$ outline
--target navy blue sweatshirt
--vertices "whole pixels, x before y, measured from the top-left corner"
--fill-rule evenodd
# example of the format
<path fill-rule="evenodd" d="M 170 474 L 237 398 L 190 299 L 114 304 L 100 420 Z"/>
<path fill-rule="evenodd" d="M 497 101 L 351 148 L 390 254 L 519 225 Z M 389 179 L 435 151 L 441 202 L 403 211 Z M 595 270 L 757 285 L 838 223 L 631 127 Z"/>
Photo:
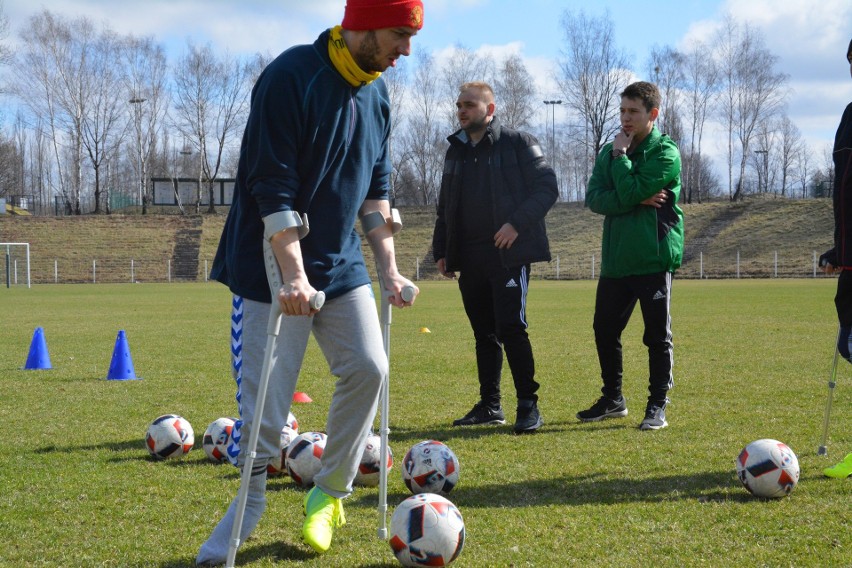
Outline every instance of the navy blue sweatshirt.
<path fill-rule="evenodd" d="M 277 212 L 291 210 L 309 215 L 310 232 L 300 243 L 305 270 L 311 285 L 331 299 L 370 282 L 361 250 L 361 240 L 355 229 L 359 209 L 366 199 L 388 199 L 391 167 L 388 152 L 388 138 L 390 130 L 390 102 L 384 82 L 380 78 L 366 86 L 352 88 L 334 67 L 328 55 L 328 29 L 311 45 L 296 46 L 282 53 L 262 72 L 252 91 L 250 113 L 242 141 L 233 201 L 213 264 L 210 277 L 227 285 L 233 293 L 256 301 L 271 302 L 262 255 L 263 217 Z"/>

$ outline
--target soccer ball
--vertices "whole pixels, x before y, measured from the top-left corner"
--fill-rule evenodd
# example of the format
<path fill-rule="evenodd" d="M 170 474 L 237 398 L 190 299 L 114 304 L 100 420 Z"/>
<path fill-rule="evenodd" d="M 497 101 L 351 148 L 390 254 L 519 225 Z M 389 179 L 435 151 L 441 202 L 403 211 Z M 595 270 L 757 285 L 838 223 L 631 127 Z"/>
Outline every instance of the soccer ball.
<path fill-rule="evenodd" d="M 194 433 L 192 427 L 188 421 L 182 417 L 174 414 L 167 414 L 157 417 L 149 426 L 146 433 L 146 445 L 149 452 L 154 459 L 161 460 L 181 457 L 189 452 L 194 444 Z"/>
<path fill-rule="evenodd" d="M 305 488 L 312 487 L 314 476 L 321 470 L 321 459 L 327 440 L 326 434 L 319 432 L 305 432 L 294 439 L 287 449 L 285 461 L 287 472 L 294 481 Z"/>
<path fill-rule="evenodd" d="M 747 445 L 741 452 L 736 460 L 736 466 L 738 477 L 747 490 L 756 496 L 764 498 L 779 498 L 787 495 L 793 491 L 799 481 L 800 471 L 797 457 L 790 447 L 783 443 L 773 439 L 759 439 Z"/>
<path fill-rule="evenodd" d="M 299 428 L 297 419 L 291 411 L 288 415 L 288 418 L 286 426 L 292 430 L 298 433 Z"/>
<path fill-rule="evenodd" d="M 298 431 L 293 429 L 289 425 L 285 425 L 282 429 L 280 436 L 279 445 L 280 450 L 278 459 L 270 461 L 267 466 L 267 473 L 269 477 L 273 477 L 281 475 L 287 475 L 286 464 L 286 453 L 290 444 L 298 435 Z"/>
<path fill-rule="evenodd" d="M 233 418 L 223 417 L 215 420 L 208 426 L 204 433 L 202 441 L 202 446 L 209 460 L 215 463 L 224 463 L 229 461 L 227 450 L 228 445 L 230 441 L 235 422 Z"/>
<path fill-rule="evenodd" d="M 465 538 L 465 527 L 461 513 L 455 505 L 444 497 L 430 493 L 421 493 L 405 499 L 395 510 L 391 518 L 389 543 L 396 557 L 403 566 L 447 566 L 456 559 L 462 550 Z"/>
<path fill-rule="evenodd" d="M 357 473 L 354 480 L 354 484 L 369 487 L 374 487 L 379 484 L 381 457 L 381 439 L 379 435 L 374 434 L 370 434 L 367 439 L 365 447 Z M 393 459 L 390 447 L 388 445 L 387 467 L 389 471 L 393 464 Z"/>
<path fill-rule="evenodd" d="M 267 476 L 274 477 L 281 475 L 287 475 L 285 460 L 286 460 L 286 452 L 290 442 L 298 436 L 298 423 L 296 418 L 290 411 L 286 424 L 282 429 L 280 436 L 279 447 L 280 449 L 279 458 L 269 462 L 267 466 Z"/>
<path fill-rule="evenodd" d="M 455 487 L 459 479 L 459 461 L 451 449 L 440 441 L 426 440 L 412 446 L 404 458 L 402 470 L 403 481 L 410 491 L 415 494 L 424 493 L 434 493 L 446 495 Z"/>

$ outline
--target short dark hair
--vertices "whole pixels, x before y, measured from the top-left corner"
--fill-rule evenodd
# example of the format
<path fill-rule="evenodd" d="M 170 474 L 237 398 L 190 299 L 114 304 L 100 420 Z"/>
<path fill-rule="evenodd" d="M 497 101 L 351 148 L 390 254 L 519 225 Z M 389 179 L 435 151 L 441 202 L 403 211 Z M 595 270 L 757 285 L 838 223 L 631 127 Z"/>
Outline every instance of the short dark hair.
<path fill-rule="evenodd" d="M 619 96 L 642 101 L 646 111 L 650 111 L 654 108 L 660 108 L 661 100 L 661 95 L 656 85 L 648 82 L 640 81 L 629 84 Z"/>
<path fill-rule="evenodd" d="M 847 52 L 847 60 L 849 60 L 852 55 L 852 40 L 850 40 L 850 43 Z"/>

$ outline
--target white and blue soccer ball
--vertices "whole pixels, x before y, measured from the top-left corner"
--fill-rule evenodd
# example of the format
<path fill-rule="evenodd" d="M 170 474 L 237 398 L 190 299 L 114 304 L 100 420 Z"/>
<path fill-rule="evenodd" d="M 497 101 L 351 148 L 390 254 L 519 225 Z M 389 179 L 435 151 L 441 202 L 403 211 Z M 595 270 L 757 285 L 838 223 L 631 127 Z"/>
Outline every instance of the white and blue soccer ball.
<path fill-rule="evenodd" d="M 402 474 L 405 485 L 413 494 L 426 493 L 433 493 L 446 496 L 458 483 L 460 470 L 459 462 L 454 452 L 442 442 L 434 440 L 426 440 L 412 446 L 406 454 L 402 464 Z"/>
<path fill-rule="evenodd" d="M 367 438 L 365 447 L 354 482 L 357 485 L 368 487 L 374 487 L 378 485 L 380 480 L 381 454 L 381 436 L 374 434 L 370 434 Z M 391 449 L 388 445 L 387 464 L 387 469 L 390 470 L 393 464 L 393 458 Z"/>
<path fill-rule="evenodd" d="M 404 500 L 395 509 L 391 519 L 389 544 L 398 561 L 404 566 L 431 566 L 440 567 L 449 565 L 458 557 L 463 548 L 465 537 L 465 528 L 462 516 L 458 508 L 446 498 L 432 493 L 420 493 Z"/>
<path fill-rule="evenodd" d="M 194 432 L 190 423 L 181 416 L 174 414 L 166 414 L 158 417 L 148 426 L 145 439 L 146 446 L 150 454 L 154 459 L 159 460 L 178 458 L 187 454 L 192 448 L 194 444 Z"/>
<path fill-rule="evenodd" d="M 224 463 L 229 461 L 227 450 L 228 446 L 231 442 L 231 437 L 235 423 L 235 419 L 227 417 L 222 417 L 211 422 L 205 431 L 202 440 L 202 446 L 208 459 L 213 462 L 219 464 Z"/>
<path fill-rule="evenodd" d="M 747 445 L 740 453 L 736 461 L 736 468 L 738 477 L 746 489 L 757 497 L 766 498 L 780 498 L 790 494 L 797 485 L 800 475 L 800 470 L 797 456 L 789 446 L 777 440 L 771 439 L 759 439 Z"/>
<path fill-rule="evenodd" d="M 305 488 L 312 487 L 314 476 L 321 470 L 321 460 L 327 440 L 326 434 L 321 432 L 306 432 L 299 435 L 290 443 L 286 452 L 285 464 L 288 475 L 298 484 Z"/>

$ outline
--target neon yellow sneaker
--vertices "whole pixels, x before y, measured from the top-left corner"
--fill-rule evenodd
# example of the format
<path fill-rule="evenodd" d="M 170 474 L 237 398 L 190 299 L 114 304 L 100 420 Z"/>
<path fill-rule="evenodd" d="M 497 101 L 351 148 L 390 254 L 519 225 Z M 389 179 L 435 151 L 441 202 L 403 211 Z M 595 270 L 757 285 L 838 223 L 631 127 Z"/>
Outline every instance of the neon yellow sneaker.
<path fill-rule="evenodd" d="M 303 524 L 302 533 L 303 540 L 319 553 L 327 551 L 330 547 L 334 529 L 346 523 L 341 499 L 330 496 L 315 486 L 308 493 L 304 500 L 305 520 Z"/>
<path fill-rule="evenodd" d="M 852 476 L 852 453 L 850 453 L 840 462 L 834 466 L 824 469 L 824 475 L 828 477 L 842 479 Z"/>

